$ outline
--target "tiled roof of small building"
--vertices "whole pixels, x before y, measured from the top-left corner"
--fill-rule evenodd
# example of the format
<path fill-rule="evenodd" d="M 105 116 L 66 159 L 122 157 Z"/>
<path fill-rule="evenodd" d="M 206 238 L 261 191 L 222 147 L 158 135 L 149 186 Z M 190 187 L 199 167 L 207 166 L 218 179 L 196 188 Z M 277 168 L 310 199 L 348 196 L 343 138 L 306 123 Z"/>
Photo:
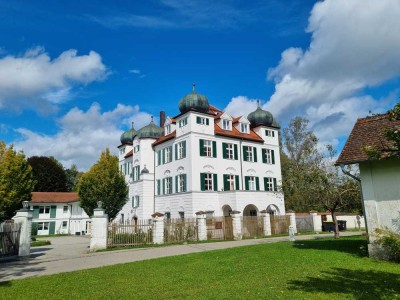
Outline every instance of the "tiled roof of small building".
<path fill-rule="evenodd" d="M 164 142 L 171 139 L 175 138 L 176 134 L 176 133 L 175 129 L 174 131 L 167 135 L 163 136 L 162 136 L 155 141 L 152 145 L 153 146 L 155 146 Z"/>
<path fill-rule="evenodd" d="M 353 164 L 369 160 L 368 153 L 364 150 L 364 147 L 369 146 L 376 150 L 381 150 L 387 147 L 388 143 L 384 136 L 385 132 L 390 129 L 400 128 L 400 121 L 391 121 L 388 119 L 386 114 L 382 114 L 358 119 L 351 132 L 336 163 L 337 165 L 342 164 Z"/>
<path fill-rule="evenodd" d="M 241 139 L 259 142 L 263 142 L 263 139 L 253 131 L 251 130 L 250 129 L 249 134 L 243 133 L 239 131 L 234 127 L 232 127 L 232 130 L 224 130 L 221 128 L 216 124 L 214 124 L 214 129 L 215 135 L 219 135 L 224 136 Z"/>
<path fill-rule="evenodd" d="M 32 199 L 29 203 L 66 203 L 75 202 L 79 201 L 79 198 L 78 193 L 74 192 L 32 192 Z"/>

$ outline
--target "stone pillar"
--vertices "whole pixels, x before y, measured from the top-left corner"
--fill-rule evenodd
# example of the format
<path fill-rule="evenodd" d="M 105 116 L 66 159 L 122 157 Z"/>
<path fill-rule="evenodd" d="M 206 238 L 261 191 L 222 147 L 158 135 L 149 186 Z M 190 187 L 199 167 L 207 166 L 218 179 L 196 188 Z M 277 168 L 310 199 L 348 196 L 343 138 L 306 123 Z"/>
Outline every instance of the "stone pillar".
<path fill-rule="evenodd" d="M 23 208 L 17 211 L 16 215 L 13 217 L 14 223 L 21 225 L 20 231 L 19 246 L 19 251 L 18 256 L 23 257 L 28 257 L 30 254 L 31 234 L 33 211 L 29 209 L 29 202 L 24 200 L 23 204 Z"/>
<path fill-rule="evenodd" d="M 264 210 L 260 212 L 263 219 L 263 232 L 264 236 L 270 236 L 272 235 L 271 222 L 270 214 L 265 210 Z"/>
<path fill-rule="evenodd" d="M 240 216 L 240 212 L 238 211 L 233 211 L 231 212 L 232 222 L 232 226 L 233 236 L 234 240 L 242 240 L 242 229 Z"/>
<path fill-rule="evenodd" d="M 92 229 L 91 233 L 90 246 L 90 251 L 95 251 L 108 248 L 107 247 L 108 224 L 108 216 L 105 212 L 105 210 L 101 208 L 101 203 L 99 203 L 98 208 L 94 209 L 93 215 L 91 218 Z"/>
<path fill-rule="evenodd" d="M 296 217 L 294 212 L 290 212 L 286 214 L 290 216 L 290 226 L 293 226 L 293 229 L 296 234 L 297 232 Z"/>
<path fill-rule="evenodd" d="M 206 220 L 206 216 L 205 212 L 201 211 L 197 212 L 196 211 L 197 225 L 198 237 L 198 241 L 202 241 L 207 240 L 207 231 Z"/>
<path fill-rule="evenodd" d="M 310 215 L 312 216 L 313 222 L 313 231 L 317 233 L 321 232 L 322 230 L 322 221 L 320 216 L 314 211 L 310 211 Z"/>
<path fill-rule="evenodd" d="M 153 229 L 153 243 L 156 244 L 163 244 L 164 242 L 164 214 L 157 212 L 153 214 L 152 213 Z"/>

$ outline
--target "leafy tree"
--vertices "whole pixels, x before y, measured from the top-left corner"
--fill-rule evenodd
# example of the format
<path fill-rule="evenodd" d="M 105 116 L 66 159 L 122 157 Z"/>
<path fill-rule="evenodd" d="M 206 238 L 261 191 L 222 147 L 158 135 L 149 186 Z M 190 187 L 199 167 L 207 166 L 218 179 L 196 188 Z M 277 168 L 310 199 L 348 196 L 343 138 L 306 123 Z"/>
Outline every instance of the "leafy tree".
<path fill-rule="evenodd" d="M 37 156 L 33 156 L 28 158 L 28 162 L 32 168 L 33 175 L 37 183 L 34 189 L 35 192 L 67 192 L 67 186 L 66 175 L 63 167 L 61 163 L 57 161 L 54 157 Z"/>
<path fill-rule="evenodd" d="M 35 183 L 32 174 L 31 168 L 27 162 L 23 153 L 21 152 L 16 152 L 13 148 L 13 146 L 7 147 L 4 141 L 0 141 L 0 222 L 13 217 L 18 209 L 22 207 L 22 201 L 31 201 L 31 193 L 33 190 Z"/>
<path fill-rule="evenodd" d="M 80 199 L 80 205 L 90 217 L 93 215 L 93 211 L 97 206 L 97 201 L 102 201 L 102 206 L 109 217 L 110 221 L 114 219 L 127 200 L 128 188 L 123 175 L 120 172 L 118 166 L 118 157 L 111 155 L 109 149 L 107 149 L 101 153 L 99 160 L 91 167 L 89 171 L 83 174 L 80 179 L 78 185 L 78 191 Z"/>
<path fill-rule="evenodd" d="M 70 192 L 76 192 L 77 190 L 77 186 L 79 179 L 83 173 L 83 172 L 78 171 L 77 167 L 74 163 L 69 169 L 65 169 L 66 179 L 67 191 Z"/>

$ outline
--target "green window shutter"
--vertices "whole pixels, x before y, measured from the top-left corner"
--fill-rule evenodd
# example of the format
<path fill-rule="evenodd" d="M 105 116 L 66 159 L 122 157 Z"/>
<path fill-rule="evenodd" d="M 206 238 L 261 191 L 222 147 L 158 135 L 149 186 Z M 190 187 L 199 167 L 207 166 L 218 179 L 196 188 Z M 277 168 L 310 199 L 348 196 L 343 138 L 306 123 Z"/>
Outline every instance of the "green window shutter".
<path fill-rule="evenodd" d="M 160 187 L 161 182 L 158 178 L 157 183 L 157 195 L 158 195 L 162 194 L 160 193 L 161 191 L 161 185 Z"/>
<path fill-rule="evenodd" d="M 256 185 L 256 190 L 259 191 L 260 190 L 259 179 L 258 177 L 255 177 Z"/>
<path fill-rule="evenodd" d="M 257 148 L 255 147 L 253 147 L 254 158 L 254 162 L 257 162 Z"/>
<path fill-rule="evenodd" d="M 175 144 L 175 160 L 178 160 L 178 144 Z"/>
<path fill-rule="evenodd" d="M 183 150 L 182 153 L 183 151 L 182 158 L 184 158 L 186 157 L 186 141 L 181 142 L 183 143 Z"/>
<path fill-rule="evenodd" d="M 201 119 L 198 115 L 196 118 L 196 123 L 199 124 L 201 123 Z"/>
<path fill-rule="evenodd" d="M 140 166 L 137 166 L 137 180 L 140 180 Z"/>
<path fill-rule="evenodd" d="M 165 179 L 166 178 L 162 179 L 162 194 L 165 195 Z"/>
<path fill-rule="evenodd" d="M 56 216 L 56 208 L 58 207 L 54 206 L 51 206 L 50 213 L 50 218 L 55 218 Z"/>
<path fill-rule="evenodd" d="M 218 191 L 218 185 L 217 178 L 217 174 L 213 174 L 213 183 L 214 191 Z"/>
<path fill-rule="evenodd" d="M 165 149 L 166 148 L 162 149 L 162 164 L 165 164 Z"/>
<path fill-rule="evenodd" d="M 227 157 L 227 144 L 226 143 L 222 143 L 223 157 L 225 160 Z"/>
<path fill-rule="evenodd" d="M 206 118 L 206 125 L 209 125 L 209 120 L 210 119 Z"/>
<path fill-rule="evenodd" d="M 33 206 L 33 218 L 36 219 L 39 217 L 39 206 Z"/>
<path fill-rule="evenodd" d="M 200 156 L 204 156 L 204 140 L 202 139 L 200 139 L 199 144 L 200 150 L 199 148 L 200 152 L 199 151 L 200 155 Z"/>
<path fill-rule="evenodd" d="M 201 191 L 205 191 L 205 175 L 204 173 L 200 173 L 200 181 Z"/>
<path fill-rule="evenodd" d="M 243 159 L 244 161 L 248 161 L 248 159 L 247 146 L 243 146 L 242 149 L 243 147 Z"/>
<path fill-rule="evenodd" d="M 238 147 L 235 143 L 234 145 L 234 159 L 237 160 L 238 160 Z"/>
<path fill-rule="evenodd" d="M 212 141 L 212 149 L 213 157 L 216 158 L 217 156 L 217 154 L 216 141 Z"/>
<path fill-rule="evenodd" d="M 224 187 L 224 191 L 228 191 L 229 189 L 228 175 L 224 174 L 223 175 L 223 181 Z"/>
<path fill-rule="evenodd" d="M 274 190 L 275 191 L 277 191 L 277 182 L 276 178 L 273 178 Z"/>
<path fill-rule="evenodd" d="M 263 178 L 264 184 L 264 189 L 265 191 L 269 191 L 267 180 L 267 177 L 265 177 Z"/>
<path fill-rule="evenodd" d="M 271 156 L 272 164 L 275 164 L 275 159 L 274 150 L 271 150 Z"/>
<path fill-rule="evenodd" d="M 55 234 L 55 222 L 53 221 L 54 222 L 49 222 L 49 234 Z"/>
<path fill-rule="evenodd" d="M 183 192 L 186 192 L 187 190 L 187 175 L 185 174 L 183 174 L 183 182 L 184 180 L 183 188 Z"/>
<path fill-rule="evenodd" d="M 158 165 L 161 165 L 161 150 L 159 150 L 157 151 Z"/>
<path fill-rule="evenodd" d="M 175 192 L 178 193 L 179 192 L 178 189 L 178 176 L 175 176 Z"/>
<path fill-rule="evenodd" d="M 235 182 L 236 190 L 240 190 L 239 177 L 239 175 L 236 175 L 235 178 Z"/>
<path fill-rule="evenodd" d="M 262 149 L 262 162 L 265 163 L 267 162 L 266 158 L 266 154 L 267 150 L 266 149 Z"/>
<path fill-rule="evenodd" d="M 249 176 L 245 176 L 245 190 L 249 190 Z"/>
<path fill-rule="evenodd" d="M 170 149 L 169 154 L 169 162 L 173 161 L 172 160 L 172 146 L 169 146 L 169 151 Z"/>
<path fill-rule="evenodd" d="M 172 192 L 173 182 L 173 177 L 170 177 L 169 186 L 169 193 L 170 195 L 173 191 Z"/>

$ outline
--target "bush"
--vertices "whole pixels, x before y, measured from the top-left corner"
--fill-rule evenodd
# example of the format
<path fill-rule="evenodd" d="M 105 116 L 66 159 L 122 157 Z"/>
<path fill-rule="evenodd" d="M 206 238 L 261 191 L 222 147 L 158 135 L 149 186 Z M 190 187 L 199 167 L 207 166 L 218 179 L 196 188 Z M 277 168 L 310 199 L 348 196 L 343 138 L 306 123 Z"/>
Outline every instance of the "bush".
<path fill-rule="evenodd" d="M 38 224 L 34 222 L 32 223 L 31 232 L 31 236 L 36 236 L 38 232 Z"/>
<path fill-rule="evenodd" d="M 397 263 L 400 263 L 400 234 L 397 233 L 388 229 L 389 228 L 378 228 L 373 232 L 376 237 L 375 243 L 382 246 L 388 251 L 389 259 L 389 260 L 393 261 Z"/>

